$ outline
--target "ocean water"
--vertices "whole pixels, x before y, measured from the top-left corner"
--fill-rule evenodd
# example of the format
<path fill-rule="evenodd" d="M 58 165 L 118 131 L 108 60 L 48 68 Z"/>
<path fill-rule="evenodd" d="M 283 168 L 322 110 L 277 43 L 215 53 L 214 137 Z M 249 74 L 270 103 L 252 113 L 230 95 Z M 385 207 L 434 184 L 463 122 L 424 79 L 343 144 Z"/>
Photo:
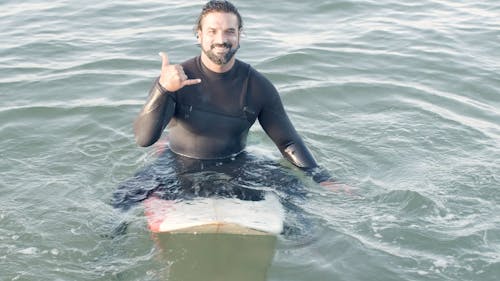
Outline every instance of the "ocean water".
<path fill-rule="evenodd" d="M 308 195 L 301 210 L 319 223 L 302 237 L 278 237 L 278 248 L 268 276 L 271 281 L 316 280 L 498 280 L 500 271 L 500 2 L 494 0 L 430 0 L 416 1 L 374 0 L 318 1 L 279 0 L 266 2 L 236 1 L 244 20 L 245 29 L 238 56 L 266 75 L 277 87 L 292 121 L 322 166 L 351 188 L 352 192 L 326 190 L 288 166 L 262 130 L 256 125 L 249 136 L 249 151 L 260 157 L 268 157 L 283 165 L 303 180 Z M 191 29 L 204 1 L 24 1 L 0 0 L 0 280 L 163 280 L 165 266 L 150 236 L 140 206 L 125 215 L 108 205 L 115 187 L 154 159 L 154 150 L 136 147 L 131 125 L 160 69 L 159 51 L 167 51 L 172 62 L 181 62 L 200 53 Z M 110 238 L 110 229 L 124 219 L 130 223 L 126 233 Z"/>

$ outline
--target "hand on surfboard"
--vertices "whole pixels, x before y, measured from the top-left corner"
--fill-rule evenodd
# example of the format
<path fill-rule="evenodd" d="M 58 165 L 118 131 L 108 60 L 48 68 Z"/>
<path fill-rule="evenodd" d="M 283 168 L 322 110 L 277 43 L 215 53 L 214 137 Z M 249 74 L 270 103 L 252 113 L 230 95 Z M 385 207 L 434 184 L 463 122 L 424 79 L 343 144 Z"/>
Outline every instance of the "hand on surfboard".
<path fill-rule="evenodd" d="M 154 144 L 153 145 L 155 152 L 156 156 L 160 156 L 164 152 L 166 151 L 168 146 L 169 140 L 168 136 L 164 136 L 166 137 L 161 138 Z"/>
<path fill-rule="evenodd" d="M 201 79 L 189 79 L 185 73 L 182 66 L 179 64 L 170 64 L 168 56 L 165 52 L 160 52 L 159 54 L 162 58 L 162 62 L 161 73 L 159 81 L 160 85 L 170 92 L 174 92 L 177 91 L 185 86 L 198 84 L 201 83 Z"/>

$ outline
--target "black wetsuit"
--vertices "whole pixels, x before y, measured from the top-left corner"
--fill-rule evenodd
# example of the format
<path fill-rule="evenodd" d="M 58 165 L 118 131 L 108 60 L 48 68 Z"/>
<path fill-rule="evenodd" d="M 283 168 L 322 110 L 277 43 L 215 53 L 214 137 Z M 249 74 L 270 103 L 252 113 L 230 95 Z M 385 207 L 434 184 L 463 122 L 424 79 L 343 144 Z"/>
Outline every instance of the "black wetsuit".
<path fill-rule="evenodd" d="M 137 143 L 142 146 L 149 146 L 157 141 L 168 123 L 170 149 L 177 154 L 197 159 L 219 159 L 232 157 L 240 153 L 245 148 L 247 136 L 250 128 L 257 119 L 265 131 L 277 146 L 282 154 L 295 165 L 301 168 L 310 169 L 318 166 L 315 160 L 294 128 L 286 114 L 277 90 L 266 78 L 249 65 L 237 60 L 231 70 L 225 73 L 215 73 L 206 68 L 202 63 L 199 56 L 182 63 L 185 74 L 192 79 L 201 78 L 200 84 L 185 87 L 176 92 L 169 92 L 162 87 L 157 80 L 152 88 L 148 99 L 134 126 Z"/>
<path fill-rule="evenodd" d="M 186 86 L 177 92 L 169 92 L 160 85 L 157 78 L 150 92 L 149 97 L 134 125 L 136 140 L 139 145 L 146 146 L 155 144 L 168 124 L 169 138 L 169 148 L 152 164 L 140 171 L 132 178 L 122 183 L 113 195 L 112 204 L 118 208 L 126 209 L 152 195 L 167 199 L 219 196 L 234 196 L 244 200 L 261 200 L 262 194 L 258 187 L 267 186 L 275 190 L 286 189 L 286 196 L 299 196 L 303 191 L 298 179 L 274 163 L 254 157 L 243 151 L 250 127 L 258 119 L 262 127 L 287 159 L 310 175 L 317 183 L 329 179 L 329 173 L 319 168 L 316 162 L 286 115 L 277 90 L 268 80 L 249 65 L 238 60 L 230 71 L 221 74 L 213 72 L 204 67 L 198 56 L 182 64 L 185 74 L 192 79 L 200 78 L 202 82 L 196 85 Z"/>

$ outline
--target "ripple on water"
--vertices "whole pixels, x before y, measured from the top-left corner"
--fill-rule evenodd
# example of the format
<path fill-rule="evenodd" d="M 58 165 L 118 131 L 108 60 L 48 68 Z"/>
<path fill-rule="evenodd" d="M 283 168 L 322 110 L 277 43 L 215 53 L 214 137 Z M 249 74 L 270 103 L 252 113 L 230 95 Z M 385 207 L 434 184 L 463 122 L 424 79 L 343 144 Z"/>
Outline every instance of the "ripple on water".
<path fill-rule="evenodd" d="M 399 215 L 406 217 L 419 217 L 434 216 L 436 215 L 441 216 L 445 215 L 446 211 L 440 203 L 435 201 L 430 197 L 416 191 L 408 190 L 394 190 L 385 194 L 379 195 L 374 198 L 375 202 L 389 206 L 391 209 L 400 211 Z"/>

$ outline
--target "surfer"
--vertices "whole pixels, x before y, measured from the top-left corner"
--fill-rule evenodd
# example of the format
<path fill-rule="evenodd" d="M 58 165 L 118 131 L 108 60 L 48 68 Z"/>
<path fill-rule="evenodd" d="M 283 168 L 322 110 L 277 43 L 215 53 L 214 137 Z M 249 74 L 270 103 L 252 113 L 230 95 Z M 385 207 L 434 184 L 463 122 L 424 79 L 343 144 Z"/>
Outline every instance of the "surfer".
<path fill-rule="evenodd" d="M 240 47 L 240 38 L 243 26 L 241 17 L 235 6 L 227 1 L 210 1 L 203 8 L 196 25 L 196 34 L 202 54 L 181 64 L 171 64 L 166 53 L 161 53 L 162 65 L 160 77 L 155 81 L 145 105 L 134 123 L 134 130 L 137 143 L 141 146 L 149 146 L 155 144 L 168 124 L 169 149 L 176 154 L 196 159 L 222 159 L 235 157 L 244 150 L 249 129 L 257 119 L 264 130 L 277 146 L 284 157 L 296 166 L 311 173 L 317 182 L 329 181 L 329 175 L 322 171 L 287 116 L 277 91 L 270 81 L 249 65 L 235 58 L 235 54 Z"/>
<path fill-rule="evenodd" d="M 193 190 L 192 194 L 200 195 L 199 185 L 193 184 L 194 179 L 185 180 L 184 174 L 210 170 L 227 174 L 234 178 L 241 178 L 248 166 L 242 163 L 258 163 L 244 150 L 250 127 L 258 120 L 264 130 L 276 145 L 284 157 L 311 176 L 314 181 L 328 187 L 336 188 L 329 173 L 320 167 L 287 116 L 277 90 L 269 80 L 247 63 L 235 58 L 236 53 L 240 47 L 240 39 L 243 26 L 242 19 L 236 7 L 228 1 L 213 0 L 205 4 L 197 20 L 194 30 L 201 49 L 201 54 L 180 64 L 171 64 L 167 53 L 160 53 L 162 60 L 161 73 L 154 82 L 146 102 L 134 123 L 134 130 L 136 141 L 140 146 L 146 147 L 157 143 L 165 129 L 168 128 L 168 147 L 160 160 L 170 163 L 170 165 L 159 164 L 148 167 L 119 188 L 113 197 L 113 205 L 123 207 L 145 199 L 160 186 L 178 186 L 177 191 Z M 259 195 L 244 189 L 235 193 L 254 201 Z M 168 191 L 163 193 L 163 198 L 171 196 Z M 145 188 L 147 181 L 151 181 L 150 187 Z M 217 195 L 220 191 L 206 191 Z"/>

